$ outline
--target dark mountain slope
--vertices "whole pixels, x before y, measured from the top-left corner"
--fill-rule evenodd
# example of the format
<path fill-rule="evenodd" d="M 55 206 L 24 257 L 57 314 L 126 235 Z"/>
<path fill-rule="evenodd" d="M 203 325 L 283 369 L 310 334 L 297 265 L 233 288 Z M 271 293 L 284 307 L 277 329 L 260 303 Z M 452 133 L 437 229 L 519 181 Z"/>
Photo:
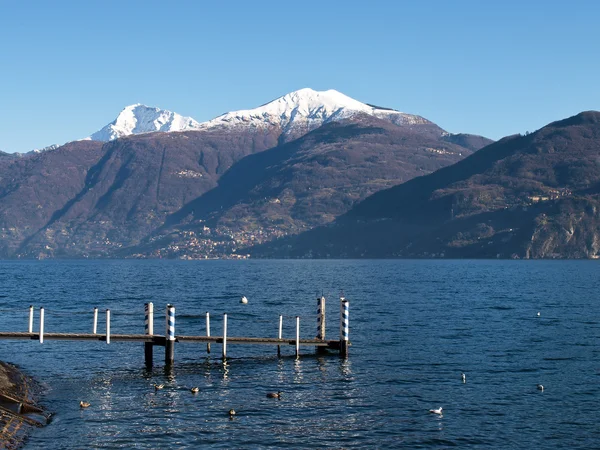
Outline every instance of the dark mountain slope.
<path fill-rule="evenodd" d="M 128 137 L 104 144 L 91 141 L 81 141 L 32 158 L 23 158 L 21 166 L 23 173 L 16 178 L 20 189 L 15 191 L 11 183 L 0 182 L 6 192 L 14 191 L 15 204 L 23 203 L 23 191 L 39 189 L 37 178 L 45 175 L 48 186 L 43 187 L 44 192 L 60 191 L 58 198 L 44 200 L 39 219 L 35 218 L 37 210 L 21 212 L 23 228 L 18 227 L 18 254 L 24 257 L 89 256 L 106 256 L 112 251 L 142 238 L 161 225 L 168 214 L 177 210 L 190 200 L 213 188 L 219 178 L 234 162 L 255 151 L 261 151 L 275 145 L 278 135 L 260 131 L 234 135 L 220 132 L 189 132 L 182 133 L 154 133 Z M 62 167 L 63 161 L 55 158 L 73 146 L 73 155 L 86 144 L 95 150 L 95 160 L 80 161 L 76 168 L 82 173 L 79 178 L 71 176 L 67 170 L 60 173 L 48 172 L 49 167 Z M 5 217 L 11 221 L 20 216 L 11 209 Z M 7 250 L 6 256 L 15 256 Z M 8 207 L 4 201 L 2 207 Z M 85 153 L 77 156 L 83 158 Z"/>
<path fill-rule="evenodd" d="M 163 245 L 175 247 L 189 255 L 189 247 L 185 242 L 191 231 L 198 237 L 207 226 L 211 229 L 205 239 L 214 241 L 217 236 L 235 236 L 233 246 L 244 245 L 246 240 L 268 240 L 287 234 L 295 234 L 331 221 L 351 208 L 353 204 L 377 191 L 402 182 L 420 174 L 429 173 L 460 159 L 471 152 L 464 148 L 370 116 L 360 116 L 346 121 L 327 124 L 296 140 L 266 151 L 246 157 L 234 165 L 220 179 L 216 188 L 196 198 L 166 220 L 166 224 L 150 241 L 170 235 Z M 134 253 L 147 254 L 153 247 L 143 246 L 130 250 Z"/>
<path fill-rule="evenodd" d="M 255 250 L 257 255 L 298 256 L 306 255 L 327 256 L 425 257 L 430 256 L 461 257 L 524 257 L 528 258 L 561 257 L 597 257 L 600 239 L 598 193 L 600 186 L 600 112 L 585 112 L 571 118 L 553 123 L 527 136 L 513 136 L 488 146 L 454 165 L 373 195 L 340 218 L 333 226 L 308 233 L 294 240 L 282 241 L 273 246 Z"/>

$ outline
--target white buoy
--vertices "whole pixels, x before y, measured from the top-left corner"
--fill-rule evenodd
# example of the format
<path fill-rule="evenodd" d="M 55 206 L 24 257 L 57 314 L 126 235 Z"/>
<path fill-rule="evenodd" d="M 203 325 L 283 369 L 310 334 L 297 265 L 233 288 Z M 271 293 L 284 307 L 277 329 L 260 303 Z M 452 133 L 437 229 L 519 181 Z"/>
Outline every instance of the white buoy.
<path fill-rule="evenodd" d="M 466 383 L 466 376 L 463 372 L 461 375 L 462 379 L 462 382 L 465 383 Z"/>
<path fill-rule="evenodd" d="M 242 296 L 240 300 L 240 303 L 245 304 L 249 303 L 248 302 L 248 300 L 246 296 Z"/>
<path fill-rule="evenodd" d="M 539 312 L 537 312 L 537 316 L 540 317 L 541 315 L 541 313 Z"/>

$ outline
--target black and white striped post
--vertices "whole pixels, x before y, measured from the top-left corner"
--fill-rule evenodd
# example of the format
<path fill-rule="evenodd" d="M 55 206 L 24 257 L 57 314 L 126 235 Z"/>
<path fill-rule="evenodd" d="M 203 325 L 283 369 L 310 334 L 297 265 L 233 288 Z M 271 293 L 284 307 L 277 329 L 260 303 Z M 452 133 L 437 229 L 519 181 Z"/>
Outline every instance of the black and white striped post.
<path fill-rule="evenodd" d="M 227 345 L 227 314 L 223 314 L 223 333 L 222 354 L 222 359 L 224 360 L 226 359 Z"/>
<path fill-rule="evenodd" d="M 93 333 L 94 335 L 97 334 L 98 313 L 98 309 L 96 306 L 93 311 Z"/>
<path fill-rule="evenodd" d="M 32 305 L 30 305 L 29 310 L 29 322 L 28 331 L 29 333 L 33 333 L 33 329 L 34 311 L 34 306 Z"/>
<path fill-rule="evenodd" d="M 209 337 L 210 337 L 210 316 L 209 312 L 206 312 L 206 336 Z M 207 353 L 210 353 L 211 351 L 210 342 L 207 342 Z"/>
<path fill-rule="evenodd" d="M 325 316 L 325 298 L 326 297 L 322 296 L 317 298 L 317 332 L 316 339 L 325 340 L 326 331 Z M 326 353 L 325 347 L 317 346 L 315 350 L 318 353 Z"/>
<path fill-rule="evenodd" d="M 106 312 L 106 343 L 109 344 L 110 344 L 110 309 L 107 309 Z"/>
<path fill-rule="evenodd" d="M 153 329 L 153 321 L 154 311 L 152 301 L 144 304 L 145 310 L 145 334 L 151 336 L 154 334 Z M 145 364 L 148 369 L 151 369 L 153 364 L 153 342 L 145 342 L 144 345 L 145 360 Z"/>
<path fill-rule="evenodd" d="M 42 343 L 43 343 L 44 339 L 44 308 L 42 307 L 40 307 L 40 319 L 39 338 L 39 342 Z"/>
<path fill-rule="evenodd" d="M 175 333 L 175 307 L 169 304 L 167 307 L 166 321 L 165 360 L 165 364 L 169 366 L 173 365 L 174 361 L 174 355 Z"/>
<path fill-rule="evenodd" d="M 340 356 L 344 357 L 348 357 L 349 331 L 349 302 L 343 295 L 340 299 L 340 311 L 341 315 L 340 320 Z"/>

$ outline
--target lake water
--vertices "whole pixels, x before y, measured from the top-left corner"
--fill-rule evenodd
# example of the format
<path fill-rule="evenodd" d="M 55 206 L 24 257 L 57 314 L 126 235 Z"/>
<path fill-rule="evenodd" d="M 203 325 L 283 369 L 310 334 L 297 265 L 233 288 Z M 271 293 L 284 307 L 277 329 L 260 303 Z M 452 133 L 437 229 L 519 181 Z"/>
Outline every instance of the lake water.
<path fill-rule="evenodd" d="M 312 347 L 301 347 L 301 358 L 295 359 L 293 346 L 285 346 L 279 359 L 275 347 L 229 345 L 226 365 L 220 359 L 221 346 L 215 343 L 209 356 L 204 344 L 176 343 L 173 371 L 163 370 L 163 348 L 155 347 L 155 369 L 145 371 L 142 343 L 0 341 L 0 359 L 16 364 L 43 384 L 42 405 L 55 413 L 51 424 L 32 433 L 25 449 L 134 448 L 432 448 L 599 448 L 600 444 L 597 405 L 600 398 L 600 281 L 597 261 L 408 261 L 404 260 L 358 261 L 248 261 L 98 261 L 0 262 L 0 331 L 27 331 L 29 304 L 36 305 L 36 327 L 39 305 L 46 308 L 45 332 L 91 332 L 93 306 L 100 308 L 99 333 L 104 333 L 104 309 L 111 308 L 111 333 L 144 333 L 144 302 L 155 302 L 155 332 L 164 334 L 164 307 L 169 302 L 176 306 L 176 334 L 203 335 L 206 311 L 211 312 L 212 335 L 221 335 L 222 313 L 228 313 L 228 336 L 277 337 L 279 313 L 284 315 L 284 337 L 295 337 L 295 316 L 301 316 L 301 338 L 313 338 L 316 333 L 316 296 L 324 294 L 327 299 L 327 339 L 339 338 L 339 290 L 350 300 L 350 358 L 342 359 L 336 354 L 316 356 Z M 265 398 L 269 391 L 283 391 L 282 400 Z M 443 406 L 443 416 L 431 414 L 427 410 Z M 80 399 L 91 402 L 89 409 L 79 409 Z M 232 421 L 227 412 L 231 407 L 239 413 Z M 248 296 L 249 304 L 239 304 L 240 295 Z M 194 396 L 188 388 L 198 385 L 200 392 Z M 166 384 L 163 390 L 155 391 L 153 383 Z"/>

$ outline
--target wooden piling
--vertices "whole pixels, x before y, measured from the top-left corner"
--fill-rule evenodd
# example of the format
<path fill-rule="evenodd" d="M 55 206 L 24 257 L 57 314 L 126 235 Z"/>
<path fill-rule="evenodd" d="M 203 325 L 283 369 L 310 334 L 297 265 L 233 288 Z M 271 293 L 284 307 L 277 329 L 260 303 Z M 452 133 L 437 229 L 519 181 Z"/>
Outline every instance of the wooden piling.
<path fill-rule="evenodd" d="M 145 303 L 145 334 L 153 337 L 153 302 Z M 144 348 L 145 364 L 147 369 L 151 369 L 153 365 L 153 352 L 154 342 L 144 342 Z"/>
<path fill-rule="evenodd" d="M 325 306 L 325 296 L 317 297 L 317 332 L 316 339 L 325 340 L 326 331 Z M 322 353 L 326 352 L 325 347 L 317 346 L 314 350 L 318 353 Z"/>
<path fill-rule="evenodd" d="M 34 306 L 32 305 L 30 305 L 29 310 L 29 322 L 28 331 L 29 333 L 33 333 L 33 329 L 34 311 Z"/>
<path fill-rule="evenodd" d="M 223 332 L 222 353 L 222 359 L 225 360 L 226 358 L 227 335 L 227 314 L 223 314 Z"/>
<path fill-rule="evenodd" d="M 209 312 L 206 312 L 206 336 L 209 337 L 210 337 L 210 316 Z M 210 353 L 211 351 L 210 342 L 208 342 L 207 345 L 207 353 Z"/>
<path fill-rule="evenodd" d="M 167 307 L 166 321 L 165 348 L 165 364 L 168 366 L 172 366 L 174 363 L 174 355 L 175 333 L 175 307 L 169 304 Z"/>

